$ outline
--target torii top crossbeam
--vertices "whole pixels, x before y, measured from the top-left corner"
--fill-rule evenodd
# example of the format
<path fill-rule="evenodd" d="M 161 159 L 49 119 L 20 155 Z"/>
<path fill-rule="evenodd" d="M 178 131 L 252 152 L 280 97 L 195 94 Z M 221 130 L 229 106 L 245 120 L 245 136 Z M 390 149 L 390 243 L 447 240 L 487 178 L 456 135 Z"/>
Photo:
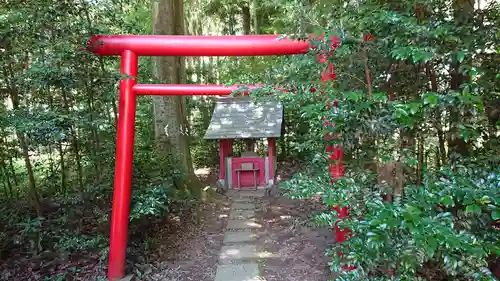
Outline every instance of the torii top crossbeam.
<path fill-rule="evenodd" d="M 106 56 L 117 56 L 122 54 L 126 50 L 130 51 L 139 56 L 260 56 L 283 55 L 303 54 L 308 52 L 310 45 L 308 41 L 302 40 L 292 40 L 285 38 L 280 38 L 276 35 L 254 35 L 232 36 L 206 36 L 164 35 L 96 35 L 91 38 L 88 43 L 91 51 L 96 54 Z"/>

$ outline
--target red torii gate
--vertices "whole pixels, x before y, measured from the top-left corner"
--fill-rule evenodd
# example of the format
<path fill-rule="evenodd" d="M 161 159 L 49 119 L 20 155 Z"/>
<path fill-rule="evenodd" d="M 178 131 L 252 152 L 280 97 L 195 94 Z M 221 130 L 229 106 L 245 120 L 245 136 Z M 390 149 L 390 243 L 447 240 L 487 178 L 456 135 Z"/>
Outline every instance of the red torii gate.
<path fill-rule="evenodd" d="M 118 280 L 124 276 L 125 257 L 127 244 L 128 228 L 131 194 L 131 185 L 136 107 L 136 95 L 164 95 L 178 96 L 201 95 L 229 95 L 240 87 L 236 86 L 175 84 L 137 84 L 138 56 L 260 56 L 306 54 L 309 50 L 311 44 L 307 41 L 281 39 L 276 35 L 213 36 L 161 35 L 94 35 L 88 42 L 88 49 L 97 55 L 108 56 L 121 56 L 121 63 L 120 70 L 123 77 L 120 82 L 119 105 L 117 133 L 115 175 L 110 236 L 110 245 L 108 267 L 108 279 L 112 281 Z M 341 161 L 330 166 L 330 171 L 332 178 L 343 177 L 342 149 L 338 146 L 331 146 L 327 144 L 326 151 L 331 153 L 331 159 Z M 335 79 L 334 66 L 328 63 L 328 68 L 322 75 L 322 82 Z M 336 224 L 336 242 L 344 242 L 348 230 L 341 231 Z M 337 209 L 340 218 L 347 215 L 347 208 Z M 322 55 L 318 58 L 321 63 L 327 63 L 326 55 Z M 248 88 L 257 88 L 261 85 L 253 85 Z M 332 40 L 334 48 L 339 44 Z M 327 100 L 327 109 L 331 106 Z M 325 122 L 325 126 L 331 125 Z"/>

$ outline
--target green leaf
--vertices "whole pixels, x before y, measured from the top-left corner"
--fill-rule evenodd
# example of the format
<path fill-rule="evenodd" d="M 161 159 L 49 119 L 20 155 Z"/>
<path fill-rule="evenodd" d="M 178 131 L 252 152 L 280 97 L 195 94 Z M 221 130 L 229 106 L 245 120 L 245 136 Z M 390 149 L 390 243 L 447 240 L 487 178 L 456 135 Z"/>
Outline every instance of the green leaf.
<path fill-rule="evenodd" d="M 358 92 L 348 92 L 350 93 L 346 93 L 345 96 L 347 99 L 355 101 L 359 101 L 362 97 L 362 94 Z"/>
<path fill-rule="evenodd" d="M 386 93 L 374 93 L 373 96 L 373 100 L 378 101 L 387 101 L 388 99 L 388 97 Z"/>
<path fill-rule="evenodd" d="M 441 203 L 446 206 L 448 207 L 449 206 L 454 206 L 455 204 L 455 203 L 452 196 L 446 195 L 448 196 L 446 196 L 441 199 Z"/>
<path fill-rule="evenodd" d="M 417 165 L 418 163 L 418 159 L 414 157 L 411 157 L 407 159 L 406 164 L 410 165 L 411 166 Z"/>
<path fill-rule="evenodd" d="M 492 211 L 491 216 L 493 220 L 499 220 L 500 218 L 500 210 L 498 209 L 496 209 Z"/>
<path fill-rule="evenodd" d="M 406 117 L 408 116 L 408 114 L 405 110 L 401 108 L 397 108 L 395 112 L 396 112 L 396 116 L 397 118 Z"/>
<path fill-rule="evenodd" d="M 438 245 L 436 240 L 432 237 L 427 237 L 427 239 L 425 249 L 428 255 L 432 257 L 432 255 L 433 257 Z"/>
<path fill-rule="evenodd" d="M 438 99 L 437 95 L 432 93 L 429 93 L 424 96 L 424 104 L 429 104 L 434 105 L 438 103 Z"/>
<path fill-rule="evenodd" d="M 476 204 L 472 204 L 467 206 L 465 211 L 467 212 L 465 213 L 473 213 L 477 214 L 481 213 L 481 208 L 480 206 Z"/>
<path fill-rule="evenodd" d="M 409 103 L 408 106 L 410 110 L 411 114 L 416 114 L 418 111 L 420 107 L 420 103 Z"/>
<path fill-rule="evenodd" d="M 465 57 L 465 52 L 463 51 L 461 51 L 457 53 L 457 60 L 458 62 L 462 62 L 463 61 Z"/>

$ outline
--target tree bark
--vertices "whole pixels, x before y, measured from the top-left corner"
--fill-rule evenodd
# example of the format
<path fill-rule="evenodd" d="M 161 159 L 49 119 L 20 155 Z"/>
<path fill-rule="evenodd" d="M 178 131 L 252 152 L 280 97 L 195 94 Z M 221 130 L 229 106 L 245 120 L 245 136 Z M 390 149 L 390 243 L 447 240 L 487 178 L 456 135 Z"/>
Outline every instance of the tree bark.
<path fill-rule="evenodd" d="M 3 159 L 1 159 L 0 162 L 0 169 L 2 173 L 3 182 L 5 189 L 5 191 L 7 198 L 12 197 L 13 197 L 13 190 L 12 185 L 10 182 L 7 170 L 5 166 L 5 163 Z"/>
<path fill-rule="evenodd" d="M 260 20 L 258 12 L 259 9 L 258 2 L 259 4 L 258 0 L 252 0 L 251 7 L 251 14 L 253 18 L 253 33 L 255 34 L 259 34 L 260 32 Z"/>
<path fill-rule="evenodd" d="M 251 19 L 250 8 L 248 7 L 246 3 L 244 3 L 241 8 L 242 15 L 243 33 L 246 34 L 250 34 L 251 32 Z"/>
<path fill-rule="evenodd" d="M 167 97 L 153 97 L 155 124 L 155 137 L 159 153 L 172 156 L 183 176 L 175 181 L 176 187 L 184 191 L 189 191 L 194 197 L 199 197 L 201 193 L 201 184 L 196 176 L 195 177 L 189 146 L 189 124 L 187 119 L 186 102 L 186 97 L 171 96 Z M 153 20 L 153 34 L 164 35 L 177 35 L 184 34 L 184 17 L 183 0 L 161 0 L 152 2 Z M 155 78 L 167 83 L 184 83 L 185 77 L 184 78 L 185 62 L 183 57 L 153 57 L 153 74 Z"/>
<path fill-rule="evenodd" d="M 71 144 L 73 151 L 74 154 L 77 171 L 78 183 L 78 188 L 83 198 L 84 187 L 83 178 L 83 170 L 81 162 L 80 147 L 78 139 L 77 130 L 76 132 L 77 129 L 75 125 L 71 125 L 69 129 L 71 138 Z M 63 101 L 65 110 L 68 115 L 70 114 L 70 106 L 66 91 L 64 90 L 62 91 L 63 95 Z"/>
<path fill-rule="evenodd" d="M 421 187 L 423 182 L 423 173 L 425 156 L 424 145 L 424 136 L 419 136 L 418 140 L 417 155 L 418 159 L 417 172 L 417 179 L 416 183 L 417 187 Z"/>
<path fill-rule="evenodd" d="M 463 117 L 457 108 L 451 108 L 450 113 L 450 128 L 448 136 L 448 140 L 449 152 L 453 152 L 465 156 L 469 156 L 469 148 L 467 143 L 460 135 L 458 127 L 458 124 Z M 472 18 L 474 10 L 475 0 L 454 0 L 453 6 L 454 10 L 454 16 L 455 24 L 458 26 L 466 25 Z M 460 85 L 467 79 L 461 71 L 460 68 L 461 62 L 455 59 L 454 59 L 450 66 L 450 72 L 451 76 L 450 83 L 450 89 L 456 91 L 460 91 Z"/>
<path fill-rule="evenodd" d="M 446 160 L 447 158 L 446 154 L 445 141 L 445 135 L 442 126 L 442 115 L 440 107 L 434 110 L 434 126 L 437 132 L 439 147 L 437 162 L 437 166 L 439 167 L 446 164 Z M 428 63 L 426 66 L 426 72 L 430 79 L 431 85 L 431 91 L 438 94 L 439 88 L 438 82 L 437 75 L 432 65 Z"/>
<path fill-rule="evenodd" d="M 42 217 L 43 215 L 40 201 L 38 192 L 36 186 L 34 172 L 32 164 L 30 159 L 29 152 L 29 147 L 24 132 L 16 131 L 16 136 L 19 142 L 19 144 L 22 150 L 22 155 L 24 159 L 27 172 L 28 176 L 28 193 L 36 212 L 38 217 Z M 4 77 L 7 81 L 9 94 L 12 104 L 14 110 L 19 110 L 21 106 L 20 98 L 15 85 L 10 78 L 13 77 L 12 70 L 4 66 L 3 73 Z"/>
<path fill-rule="evenodd" d="M 58 141 L 59 162 L 61 171 L 60 177 L 61 175 L 60 189 L 63 194 L 65 194 L 67 193 L 66 174 L 66 167 L 64 159 L 64 151 L 62 145 L 62 141 Z"/>

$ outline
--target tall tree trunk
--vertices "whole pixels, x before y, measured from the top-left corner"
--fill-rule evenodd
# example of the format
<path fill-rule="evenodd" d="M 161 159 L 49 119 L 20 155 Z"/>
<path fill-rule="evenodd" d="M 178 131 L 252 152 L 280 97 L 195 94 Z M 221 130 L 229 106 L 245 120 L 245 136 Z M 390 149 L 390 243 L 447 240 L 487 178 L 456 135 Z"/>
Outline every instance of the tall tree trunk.
<path fill-rule="evenodd" d="M 36 212 L 38 217 L 42 217 L 43 215 L 40 201 L 38 191 L 37 191 L 34 173 L 33 167 L 30 159 L 29 152 L 29 147 L 24 133 L 16 130 L 16 136 L 19 142 L 19 144 L 22 150 L 22 155 L 24 159 L 27 172 L 28 176 L 28 193 Z M 11 69 L 10 71 L 6 68 L 3 69 L 4 77 L 7 81 L 9 93 L 12 104 L 14 110 L 20 110 L 20 98 L 14 83 L 8 78 L 13 77 Z"/>
<path fill-rule="evenodd" d="M 2 173 L 3 182 L 5 189 L 6 194 L 10 194 L 11 197 L 13 197 L 13 190 L 12 185 L 10 182 L 7 170 L 3 159 L 1 159 L 0 162 L 0 169 Z M 8 187 L 8 191 L 7 189 Z"/>
<path fill-rule="evenodd" d="M 241 6 L 242 18 L 243 32 L 245 35 L 251 33 L 251 18 L 250 9 L 245 2 L 244 4 L 243 2 L 242 8 Z"/>
<path fill-rule="evenodd" d="M 469 148 L 465 140 L 460 136 L 458 124 L 463 117 L 458 109 L 453 106 L 450 111 L 450 128 L 448 138 L 449 151 L 465 156 L 469 155 Z M 475 0 L 454 0 L 453 6 L 454 10 L 454 16 L 455 24 L 458 26 L 466 25 L 472 18 L 474 10 Z M 468 78 L 465 77 L 460 69 L 461 62 L 456 59 L 453 59 L 450 68 L 451 79 L 450 80 L 450 86 L 451 90 L 459 91 L 461 84 Z"/>
<path fill-rule="evenodd" d="M 425 157 L 424 144 L 424 136 L 419 136 L 417 142 L 418 140 L 417 154 L 418 162 L 416 174 L 417 179 L 416 183 L 417 187 L 421 187 L 421 186 L 423 182 L 423 173 Z"/>
<path fill-rule="evenodd" d="M 79 149 L 79 144 L 75 125 L 71 125 L 69 129 L 70 130 L 71 140 L 71 144 L 75 160 L 77 171 L 78 188 L 82 196 L 83 196 L 84 189 L 83 178 L 83 171 L 81 161 L 81 157 Z M 61 92 L 63 93 L 63 97 L 64 107 L 66 111 L 66 114 L 70 115 L 70 106 L 66 91 L 64 90 Z"/>
<path fill-rule="evenodd" d="M 67 190 L 66 177 L 66 168 L 64 158 L 64 152 L 62 144 L 62 141 L 58 141 L 58 142 L 59 162 L 61 171 L 61 180 L 60 184 L 61 192 L 64 194 L 66 194 Z"/>
<path fill-rule="evenodd" d="M 157 147 L 160 152 L 170 154 L 178 164 L 177 166 L 183 174 L 182 178 L 176 179 L 176 187 L 184 191 L 189 191 L 194 197 L 199 197 L 201 193 L 201 184 L 196 176 L 195 177 L 189 146 L 189 126 L 187 118 L 186 105 L 186 97 L 178 97 L 172 96 L 168 97 L 153 97 L 155 124 L 155 138 L 157 143 Z M 184 34 L 184 21 L 183 0 L 160 0 L 152 2 L 153 20 L 153 34 L 164 35 L 173 35 Z M 170 83 L 184 83 L 184 73 L 185 67 L 184 58 L 178 57 L 153 57 L 153 73 L 156 79 Z"/>
<path fill-rule="evenodd" d="M 252 0 L 251 7 L 251 13 L 253 20 L 253 33 L 255 34 L 259 34 L 260 32 L 260 20 L 258 12 L 259 8 L 258 3 L 259 0 Z"/>
<path fill-rule="evenodd" d="M 100 149 L 99 132 L 97 126 L 94 125 L 94 121 L 98 118 L 96 116 L 97 110 L 95 107 L 93 91 L 88 85 L 89 84 L 85 83 L 86 88 L 88 97 L 87 104 L 89 112 L 90 112 L 89 117 L 91 140 L 89 143 L 91 144 L 90 152 L 93 159 L 94 164 L 95 176 L 96 181 L 100 181 L 101 177 L 102 169 L 103 163 L 102 165 L 102 160 L 100 155 L 101 147 Z"/>
<path fill-rule="evenodd" d="M 447 155 L 445 146 L 445 135 L 442 126 L 442 116 L 441 109 L 438 108 L 434 110 L 434 126 L 437 132 L 439 147 L 437 162 L 439 168 L 442 165 L 446 164 Z M 431 85 L 431 91 L 435 93 L 439 92 L 439 87 L 436 73 L 434 69 L 434 66 L 429 63 L 426 66 L 426 72 L 430 79 Z"/>
<path fill-rule="evenodd" d="M 9 165 L 12 176 L 14 183 L 15 186 L 18 186 L 18 182 L 17 175 L 13 162 L 13 157 L 9 157 Z"/>

